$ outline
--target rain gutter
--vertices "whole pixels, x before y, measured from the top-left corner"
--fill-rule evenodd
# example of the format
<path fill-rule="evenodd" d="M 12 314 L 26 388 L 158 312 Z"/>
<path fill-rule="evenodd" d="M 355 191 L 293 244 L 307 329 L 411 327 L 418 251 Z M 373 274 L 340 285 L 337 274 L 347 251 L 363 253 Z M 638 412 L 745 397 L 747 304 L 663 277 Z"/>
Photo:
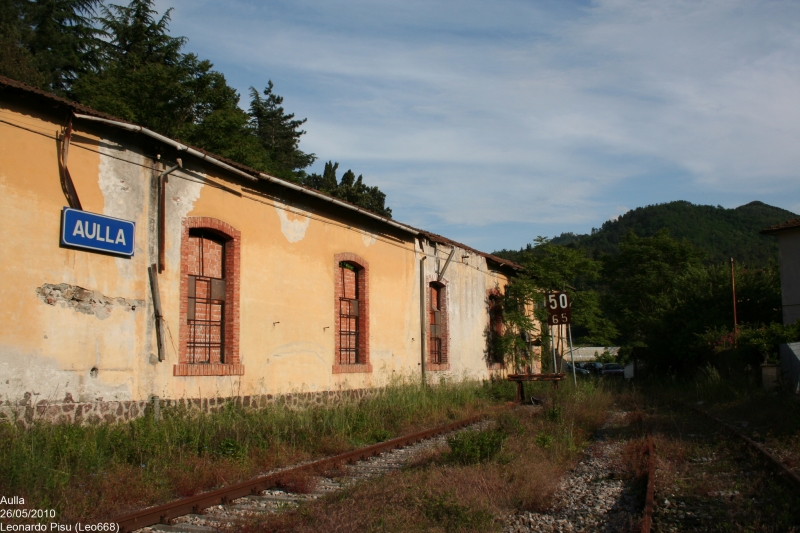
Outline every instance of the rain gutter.
<path fill-rule="evenodd" d="M 252 181 L 262 180 L 271 182 L 319 199 L 361 214 L 417 236 L 420 232 L 410 227 L 380 216 L 366 210 L 338 200 L 318 192 L 263 173 L 258 173 L 257 177 L 216 159 L 206 154 L 146 128 L 128 123 L 106 119 L 90 115 L 74 113 L 76 118 L 99 122 L 134 132 L 141 133 L 197 158 L 210 163 L 237 175 Z"/>

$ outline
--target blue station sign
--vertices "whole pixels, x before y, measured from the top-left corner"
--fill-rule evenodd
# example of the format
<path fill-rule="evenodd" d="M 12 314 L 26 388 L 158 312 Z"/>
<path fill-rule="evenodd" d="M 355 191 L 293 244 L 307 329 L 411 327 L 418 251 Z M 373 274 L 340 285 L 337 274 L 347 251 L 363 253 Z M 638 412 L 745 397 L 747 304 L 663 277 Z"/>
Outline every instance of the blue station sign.
<path fill-rule="evenodd" d="M 110 217 L 65 207 L 62 212 L 62 228 L 61 243 L 68 246 L 126 256 L 134 256 L 135 222 Z"/>

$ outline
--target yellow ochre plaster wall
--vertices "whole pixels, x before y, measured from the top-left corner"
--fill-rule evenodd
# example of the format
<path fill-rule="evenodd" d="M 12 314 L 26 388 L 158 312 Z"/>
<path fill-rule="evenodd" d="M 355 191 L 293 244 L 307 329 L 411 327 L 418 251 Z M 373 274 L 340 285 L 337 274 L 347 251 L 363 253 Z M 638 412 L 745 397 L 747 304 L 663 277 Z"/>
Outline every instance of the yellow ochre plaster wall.
<path fill-rule="evenodd" d="M 0 104 L 0 233 L 2 237 L 0 305 L 0 400 L 65 401 L 85 402 L 146 399 L 153 394 L 165 398 L 219 397 L 368 388 L 384 384 L 394 376 L 421 376 L 420 257 L 427 254 L 424 276 L 436 276 L 436 252 L 441 269 L 451 248 L 441 246 L 437 251 L 424 239 L 326 208 L 324 204 L 297 194 L 283 194 L 275 185 L 251 184 L 214 166 L 190 162 L 169 176 L 166 191 L 166 268 L 158 277 L 166 331 L 166 360 L 158 361 L 153 306 L 147 266 L 158 261 L 155 175 L 174 160 L 155 161 L 160 148 L 124 131 L 76 121 L 67 163 L 84 210 L 136 222 L 135 256 L 122 258 L 59 246 L 61 209 L 68 204 L 60 184 L 57 137 L 63 130 L 63 120 L 4 100 Z M 173 365 L 177 363 L 180 326 L 180 254 L 183 218 L 209 217 L 221 220 L 241 232 L 239 354 L 246 371 L 240 376 L 173 376 Z M 490 290 L 505 287 L 507 277 L 489 269 L 485 257 L 458 247 L 444 278 L 447 288 L 450 339 L 450 370 L 427 373 L 432 382 L 441 376 L 485 378 L 490 374 L 486 360 L 487 297 Z M 335 254 L 354 252 L 369 264 L 370 373 L 334 373 L 334 292 Z M 92 292 L 77 294 L 42 290 L 60 284 Z"/>

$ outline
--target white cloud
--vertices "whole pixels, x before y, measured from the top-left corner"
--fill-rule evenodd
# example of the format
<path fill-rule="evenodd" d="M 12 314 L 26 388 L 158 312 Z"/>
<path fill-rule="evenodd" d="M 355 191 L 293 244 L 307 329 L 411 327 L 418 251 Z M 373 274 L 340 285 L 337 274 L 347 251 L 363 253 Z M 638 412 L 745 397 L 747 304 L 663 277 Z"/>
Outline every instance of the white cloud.
<path fill-rule="evenodd" d="M 800 103 L 796 96 L 800 78 L 800 3 L 785 1 L 747 2 L 743 0 L 602 0 L 585 4 L 561 2 L 369 2 L 215 3 L 179 1 L 173 16 L 174 32 L 190 36 L 189 49 L 211 59 L 240 90 L 273 79 L 289 110 L 309 119 L 302 147 L 326 160 L 334 159 L 385 189 L 396 216 L 440 221 L 442 233 L 448 225 L 473 226 L 500 223 L 547 223 L 558 217 L 567 229 L 596 226 L 621 204 L 636 205 L 676 199 L 738 204 L 757 198 L 776 202 L 798 192 L 797 171 L 800 166 Z"/>

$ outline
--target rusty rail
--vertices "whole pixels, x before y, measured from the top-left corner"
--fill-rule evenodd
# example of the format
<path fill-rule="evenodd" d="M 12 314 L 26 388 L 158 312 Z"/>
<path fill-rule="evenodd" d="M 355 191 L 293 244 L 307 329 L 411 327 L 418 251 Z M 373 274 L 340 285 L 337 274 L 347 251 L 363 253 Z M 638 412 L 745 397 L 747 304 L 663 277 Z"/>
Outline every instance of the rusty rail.
<path fill-rule="evenodd" d="M 315 461 L 296 467 L 283 470 L 233 485 L 154 507 L 148 508 L 118 517 L 112 521 L 119 525 L 119 531 L 122 533 L 161 523 L 166 523 L 171 519 L 191 513 L 197 513 L 210 506 L 229 503 L 227 502 L 277 486 L 284 480 L 300 473 L 311 472 L 320 472 L 340 465 L 374 456 L 391 449 L 404 447 L 472 424 L 482 419 L 482 414 L 443 426 L 422 431 L 334 456 Z"/>
<path fill-rule="evenodd" d="M 800 490 L 800 476 L 785 464 L 781 460 L 762 445 L 752 439 L 728 423 L 703 410 L 686 403 L 682 402 L 685 406 L 715 421 L 739 437 L 751 446 L 759 451 L 783 474 L 793 483 L 796 489 Z"/>
<path fill-rule="evenodd" d="M 652 525 L 654 502 L 655 480 L 655 453 L 652 435 L 648 435 L 648 480 L 645 505 L 641 531 L 644 533 L 650 533 Z"/>

